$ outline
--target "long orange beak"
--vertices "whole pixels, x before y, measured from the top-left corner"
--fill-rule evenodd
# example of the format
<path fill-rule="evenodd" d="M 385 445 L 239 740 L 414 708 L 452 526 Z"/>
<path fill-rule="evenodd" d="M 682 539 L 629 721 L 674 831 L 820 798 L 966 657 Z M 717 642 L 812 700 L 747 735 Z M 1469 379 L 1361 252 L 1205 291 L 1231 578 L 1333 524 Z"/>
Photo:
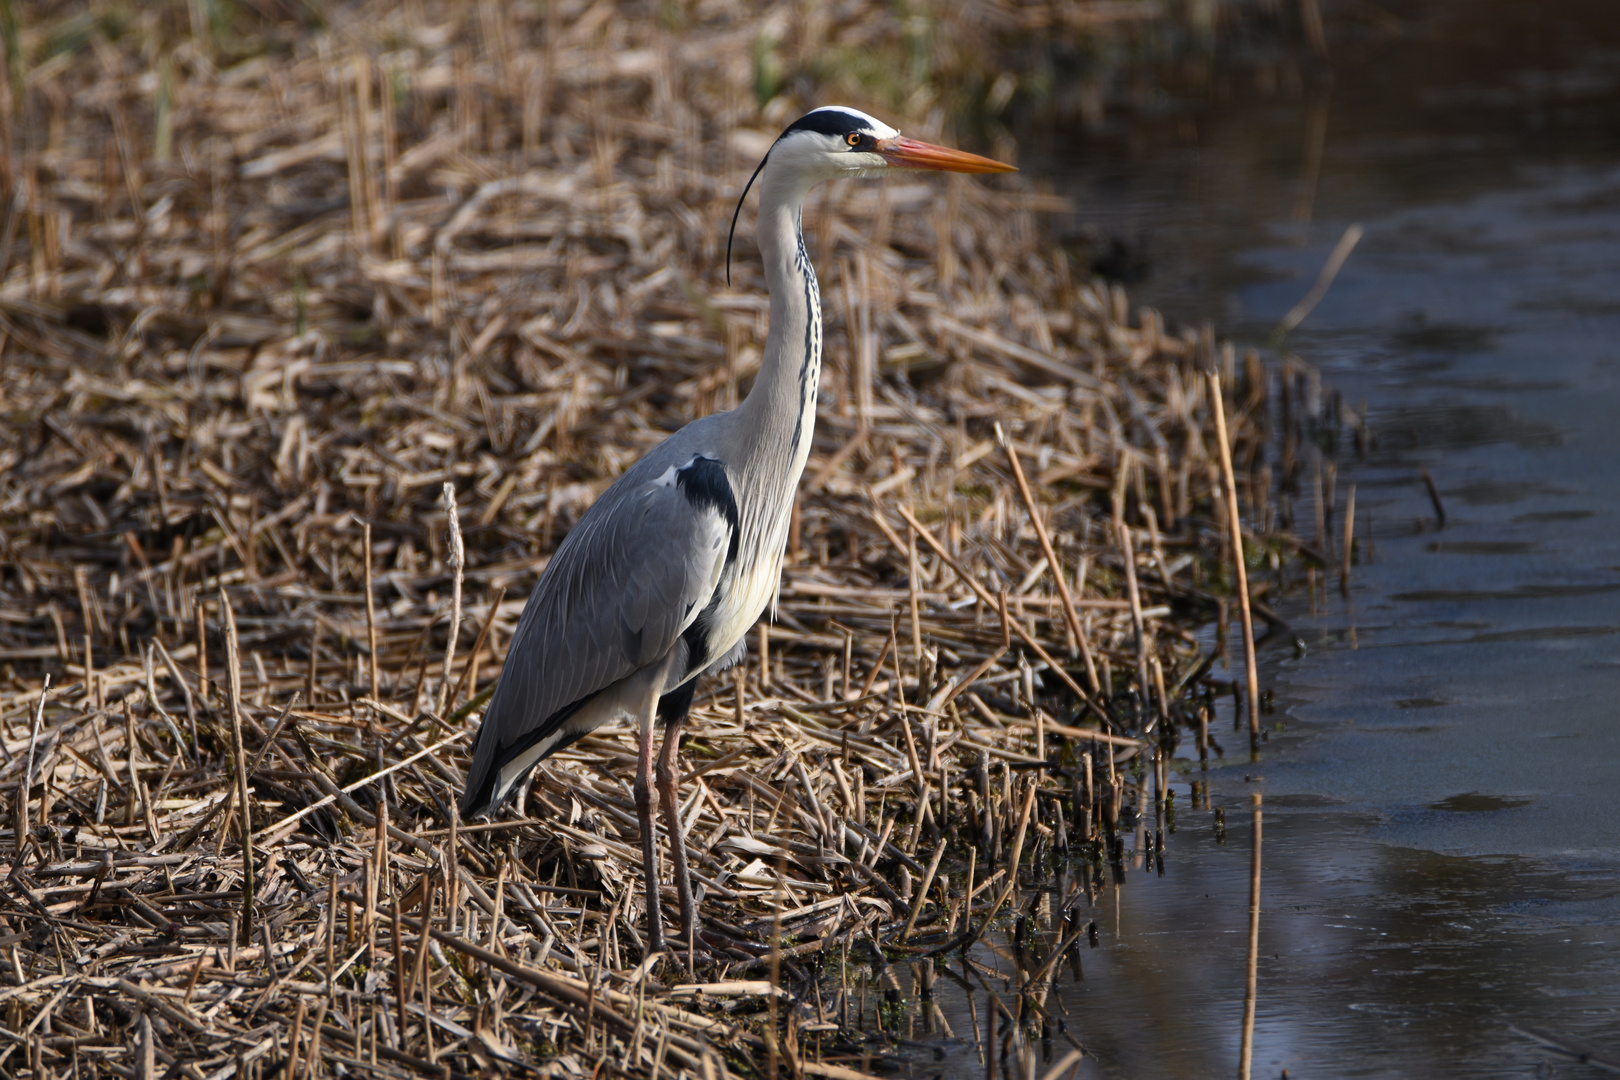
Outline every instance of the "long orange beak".
<path fill-rule="evenodd" d="M 878 141 L 875 151 L 892 166 L 975 174 L 1003 173 L 1017 171 L 1016 167 L 975 154 L 951 149 L 901 136 Z"/>

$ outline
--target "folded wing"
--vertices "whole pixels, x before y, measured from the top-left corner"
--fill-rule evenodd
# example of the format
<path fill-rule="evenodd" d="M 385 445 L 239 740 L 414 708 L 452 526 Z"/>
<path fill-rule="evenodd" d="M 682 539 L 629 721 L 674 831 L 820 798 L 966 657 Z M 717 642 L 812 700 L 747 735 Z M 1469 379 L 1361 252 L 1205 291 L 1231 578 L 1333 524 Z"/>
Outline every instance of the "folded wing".
<path fill-rule="evenodd" d="M 552 733 L 594 695 L 665 656 L 709 603 L 735 541 L 737 514 L 721 464 L 700 456 L 649 480 L 642 468 L 627 473 L 590 508 L 557 551 L 527 603 L 476 741 L 463 806 L 465 817 L 485 811 L 494 795 L 494 779 L 501 766 Z"/>

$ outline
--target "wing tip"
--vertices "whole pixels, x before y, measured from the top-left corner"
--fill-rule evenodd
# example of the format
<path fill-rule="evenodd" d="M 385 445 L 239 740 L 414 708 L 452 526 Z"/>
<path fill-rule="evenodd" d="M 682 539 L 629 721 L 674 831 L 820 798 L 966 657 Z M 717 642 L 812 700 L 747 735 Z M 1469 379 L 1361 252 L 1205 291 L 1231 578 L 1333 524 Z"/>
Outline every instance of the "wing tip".
<path fill-rule="evenodd" d="M 498 769 L 489 769 L 486 775 L 475 780 L 470 775 L 458 809 L 459 817 L 464 822 L 490 813 L 495 809 L 494 790 Z"/>

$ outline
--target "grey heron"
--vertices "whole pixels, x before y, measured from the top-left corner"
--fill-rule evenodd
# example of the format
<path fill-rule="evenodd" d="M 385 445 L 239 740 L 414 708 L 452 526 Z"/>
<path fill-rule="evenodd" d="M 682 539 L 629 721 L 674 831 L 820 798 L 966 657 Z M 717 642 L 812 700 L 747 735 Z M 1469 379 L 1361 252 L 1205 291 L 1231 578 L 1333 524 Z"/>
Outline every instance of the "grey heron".
<path fill-rule="evenodd" d="M 696 950 L 696 918 L 677 796 L 676 751 L 699 677 L 735 664 L 746 653 L 745 636 L 776 595 L 795 493 L 811 447 L 822 354 L 822 324 L 818 284 L 802 236 L 802 206 L 811 188 L 823 181 L 905 167 L 979 174 L 1015 171 L 1004 163 L 903 137 L 897 130 L 852 107 L 822 107 L 796 120 L 775 140 L 748 183 L 760 185 L 757 237 L 770 299 L 769 331 L 754 386 L 736 409 L 693 420 L 624 472 L 584 514 L 556 551 L 526 604 L 476 739 L 461 809 L 466 819 L 495 810 L 539 761 L 603 724 L 622 717 L 638 724 L 639 750 L 635 783 L 647 896 L 649 953 L 665 949 L 652 801 L 654 719 L 667 724 L 655 776 L 667 828 L 687 947 Z"/>

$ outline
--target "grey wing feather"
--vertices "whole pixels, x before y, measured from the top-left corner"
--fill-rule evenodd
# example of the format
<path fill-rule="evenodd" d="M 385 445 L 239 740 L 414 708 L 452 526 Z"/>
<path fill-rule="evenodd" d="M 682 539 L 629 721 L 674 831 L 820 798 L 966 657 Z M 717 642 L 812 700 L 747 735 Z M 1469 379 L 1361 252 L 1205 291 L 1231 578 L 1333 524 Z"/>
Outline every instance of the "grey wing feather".
<path fill-rule="evenodd" d="M 556 553 L 527 602 L 477 740 L 466 791 L 471 806 L 504 750 L 524 740 L 567 706 L 582 701 L 667 654 L 705 607 L 717 586 L 731 538 L 731 527 L 720 512 L 692 505 L 669 471 L 660 479 L 645 479 L 650 468 L 629 471 L 590 508 Z"/>

